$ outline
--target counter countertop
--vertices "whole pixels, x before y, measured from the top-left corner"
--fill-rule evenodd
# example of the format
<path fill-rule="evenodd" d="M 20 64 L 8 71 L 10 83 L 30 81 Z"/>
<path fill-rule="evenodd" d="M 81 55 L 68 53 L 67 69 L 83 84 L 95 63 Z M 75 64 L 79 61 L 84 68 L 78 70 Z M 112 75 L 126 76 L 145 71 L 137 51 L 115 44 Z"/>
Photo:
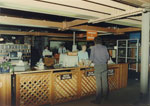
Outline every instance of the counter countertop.
<path fill-rule="evenodd" d="M 59 71 L 63 71 L 67 70 L 65 71 L 70 70 L 76 70 L 84 68 L 95 68 L 90 66 L 90 67 L 85 66 L 87 67 L 78 67 L 66 68 L 52 69 L 38 70 L 32 71 L 34 70 L 30 70 L 22 72 L 15 72 L 15 74 L 23 74 L 36 73 L 49 72 L 54 72 L 55 70 L 55 72 Z M 109 63 L 108 68 L 115 69 L 113 68 L 118 68 L 120 64 L 110 64 Z M 124 63 L 123 62 L 123 64 L 124 64 Z"/>

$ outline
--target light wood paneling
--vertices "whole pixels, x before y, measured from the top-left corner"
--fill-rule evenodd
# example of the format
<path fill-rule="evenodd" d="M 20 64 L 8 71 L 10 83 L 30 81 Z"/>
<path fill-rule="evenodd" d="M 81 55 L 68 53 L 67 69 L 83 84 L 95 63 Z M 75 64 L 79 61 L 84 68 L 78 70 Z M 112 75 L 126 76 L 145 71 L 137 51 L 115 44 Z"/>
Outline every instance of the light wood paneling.
<path fill-rule="evenodd" d="M 11 81 L 11 74 L 0 74 L 0 106 L 11 106 L 11 86 L 12 88 Z"/>

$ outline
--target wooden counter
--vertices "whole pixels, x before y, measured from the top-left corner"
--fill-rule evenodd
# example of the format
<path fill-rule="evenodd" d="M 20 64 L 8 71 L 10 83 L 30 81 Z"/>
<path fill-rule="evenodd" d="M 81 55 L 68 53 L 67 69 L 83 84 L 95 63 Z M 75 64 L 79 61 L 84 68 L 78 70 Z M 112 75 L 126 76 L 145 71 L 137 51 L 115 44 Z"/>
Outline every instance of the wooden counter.
<path fill-rule="evenodd" d="M 38 105 L 53 104 L 65 102 L 72 100 L 79 99 L 83 97 L 91 95 L 96 93 L 96 85 L 95 76 L 93 75 L 94 69 L 93 67 L 78 67 L 76 68 L 68 68 L 58 69 L 42 70 L 36 71 L 18 72 L 14 73 L 15 79 L 15 87 L 16 91 L 15 92 L 16 102 L 16 106 L 26 106 L 33 105 L 31 106 Z M 128 65 L 126 64 L 113 64 L 115 65 L 110 65 L 109 64 L 108 69 L 113 69 L 114 71 L 114 75 L 109 75 L 108 80 L 109 85 L 109 89 L 110 91 L 119 89 L 127 86 L 128 70 Z"/>
<path fill-rule="evenodd" d="M 12 95 L 11 90 L 12 92 L 11 87 L 12 87 L 11 80 L 11 74 L 0 74 L 0 106 L 11 106 L 11 97 Z"/>
<path fill-rule="evenodd" d="M 116 79 L 116 81 L 118 84 L 118 89 L 121 88 L 125 88 L 127 86 L 128 76 L 128 64 L 112 64 L 114 65 L 109 65 L 108 68 L 110 69 L 114 69 L 115 70 L 115 74 L 114 75 Z M 112 77 L 111 75 L 110 77 Z"/>

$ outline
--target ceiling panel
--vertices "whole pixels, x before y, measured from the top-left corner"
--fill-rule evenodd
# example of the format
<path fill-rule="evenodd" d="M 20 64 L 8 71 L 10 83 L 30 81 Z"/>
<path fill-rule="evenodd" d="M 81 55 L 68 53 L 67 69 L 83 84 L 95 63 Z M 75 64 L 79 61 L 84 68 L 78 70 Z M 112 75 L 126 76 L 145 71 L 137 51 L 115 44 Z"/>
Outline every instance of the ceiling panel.
<path fill-rule="evenodd" d="M 120 12 L 121 10 L 116 9 L 101 5 L 92 3 L 91 2 L 87 2 L 82 0 L 38 0 L 36 1 L 48 3 L 50 4 L 59 5 L 63 7 L 77 8 L 81 10 L 82 10 L 82 9 L 86 11 L 90 11 L 102 14 L 109 15 L 110 15 L 115 12 Z"/>
<path fill-rule="evenodd" d="M 115 14 L 119 14 L 133 10 L 137 9 L 136 8 L 136 7 L 125 4 L 120 3 L 113 0 L 0 0 L 0 7 L 27 11 L 39 13 L 49 14 L 61 16 L 72 17 L 76 18 L 92 20 L 99 19 L 104 19 L 108 17 L 112 16 Z M 110 19 L 109 23 L 113 23 L 123 25 L 135 26 L 141 24 L 140 20 L 142 18 L 134 16 L 136 17 L 125 18 L 127 19 L 122 19 L 118 20 L 118 19 L 111 21 Z M 137 0 L 133 0 L 135 1 Z"/>
<path fill-rule="evenodd" d="M 99 18 L 97 17 L 100 13 L 89 11 L 73 8 L 66 7 L 52 4 L 45 3 L 31 0 L 12 0 L 14 1 L 10 0 L 1 0 L 0 3 L 0 7 L 15 9 L 20 10 L 35 12 L 48 14 L 52 14 L 62 16 L 72 17 L 86 19 L 90 19 Z"/>
<path fill-rule="evenodd" d="M 0 6 L 3 7 L 14 8 L 29 11 L 41 12 L 49 14 L 61 15 L 66 16 L 75 17 L 79 17 L 80 19 L 80 15 L 85 18 L 87 15 L 88 19 L 90 18 L 105 17 L 109 15 L 117 14 L 121 12 L 123 11 L 111 7 L 115 7 L 123 9 L 126 11 L 132 9 L 134 9 L 134 7 L 129 6 L 109 0 L 92 0 L 94 1 L 95 3 L 90 3 L 92 2 L 88 2 L 85 0 L 36 0 L 38 1 L 32 0 L 1 0 L 0 2 Z M 96 3 L 99 3 L 104 4 L 102 5 L 98 4 L 94 4 Z"/>
<path fill-rule="evenodd" d="M 112 1 L 114 0 L 83 0 L 86 1 L 91 1 L 96 3 L 100 3 L 104 5 L 109 5 L 107 6 L 115 7 L 126 10 L 126 11 L 132 9 L 136 8 L 135 7 L 124 4 L 117 2 Z"/>

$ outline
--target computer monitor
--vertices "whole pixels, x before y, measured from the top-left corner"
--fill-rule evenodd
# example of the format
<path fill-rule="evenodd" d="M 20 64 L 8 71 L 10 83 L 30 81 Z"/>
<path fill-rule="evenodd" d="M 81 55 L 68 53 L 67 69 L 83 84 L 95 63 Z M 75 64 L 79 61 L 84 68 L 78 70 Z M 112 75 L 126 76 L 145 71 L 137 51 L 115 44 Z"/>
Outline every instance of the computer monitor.
<path fill-rule="evenodd" d="M 14 52 L 10 52 L 9 54 L 9 58 L 12 60 L 17 60 L 22 58 L 22 52 L 12 51 Z"/>

